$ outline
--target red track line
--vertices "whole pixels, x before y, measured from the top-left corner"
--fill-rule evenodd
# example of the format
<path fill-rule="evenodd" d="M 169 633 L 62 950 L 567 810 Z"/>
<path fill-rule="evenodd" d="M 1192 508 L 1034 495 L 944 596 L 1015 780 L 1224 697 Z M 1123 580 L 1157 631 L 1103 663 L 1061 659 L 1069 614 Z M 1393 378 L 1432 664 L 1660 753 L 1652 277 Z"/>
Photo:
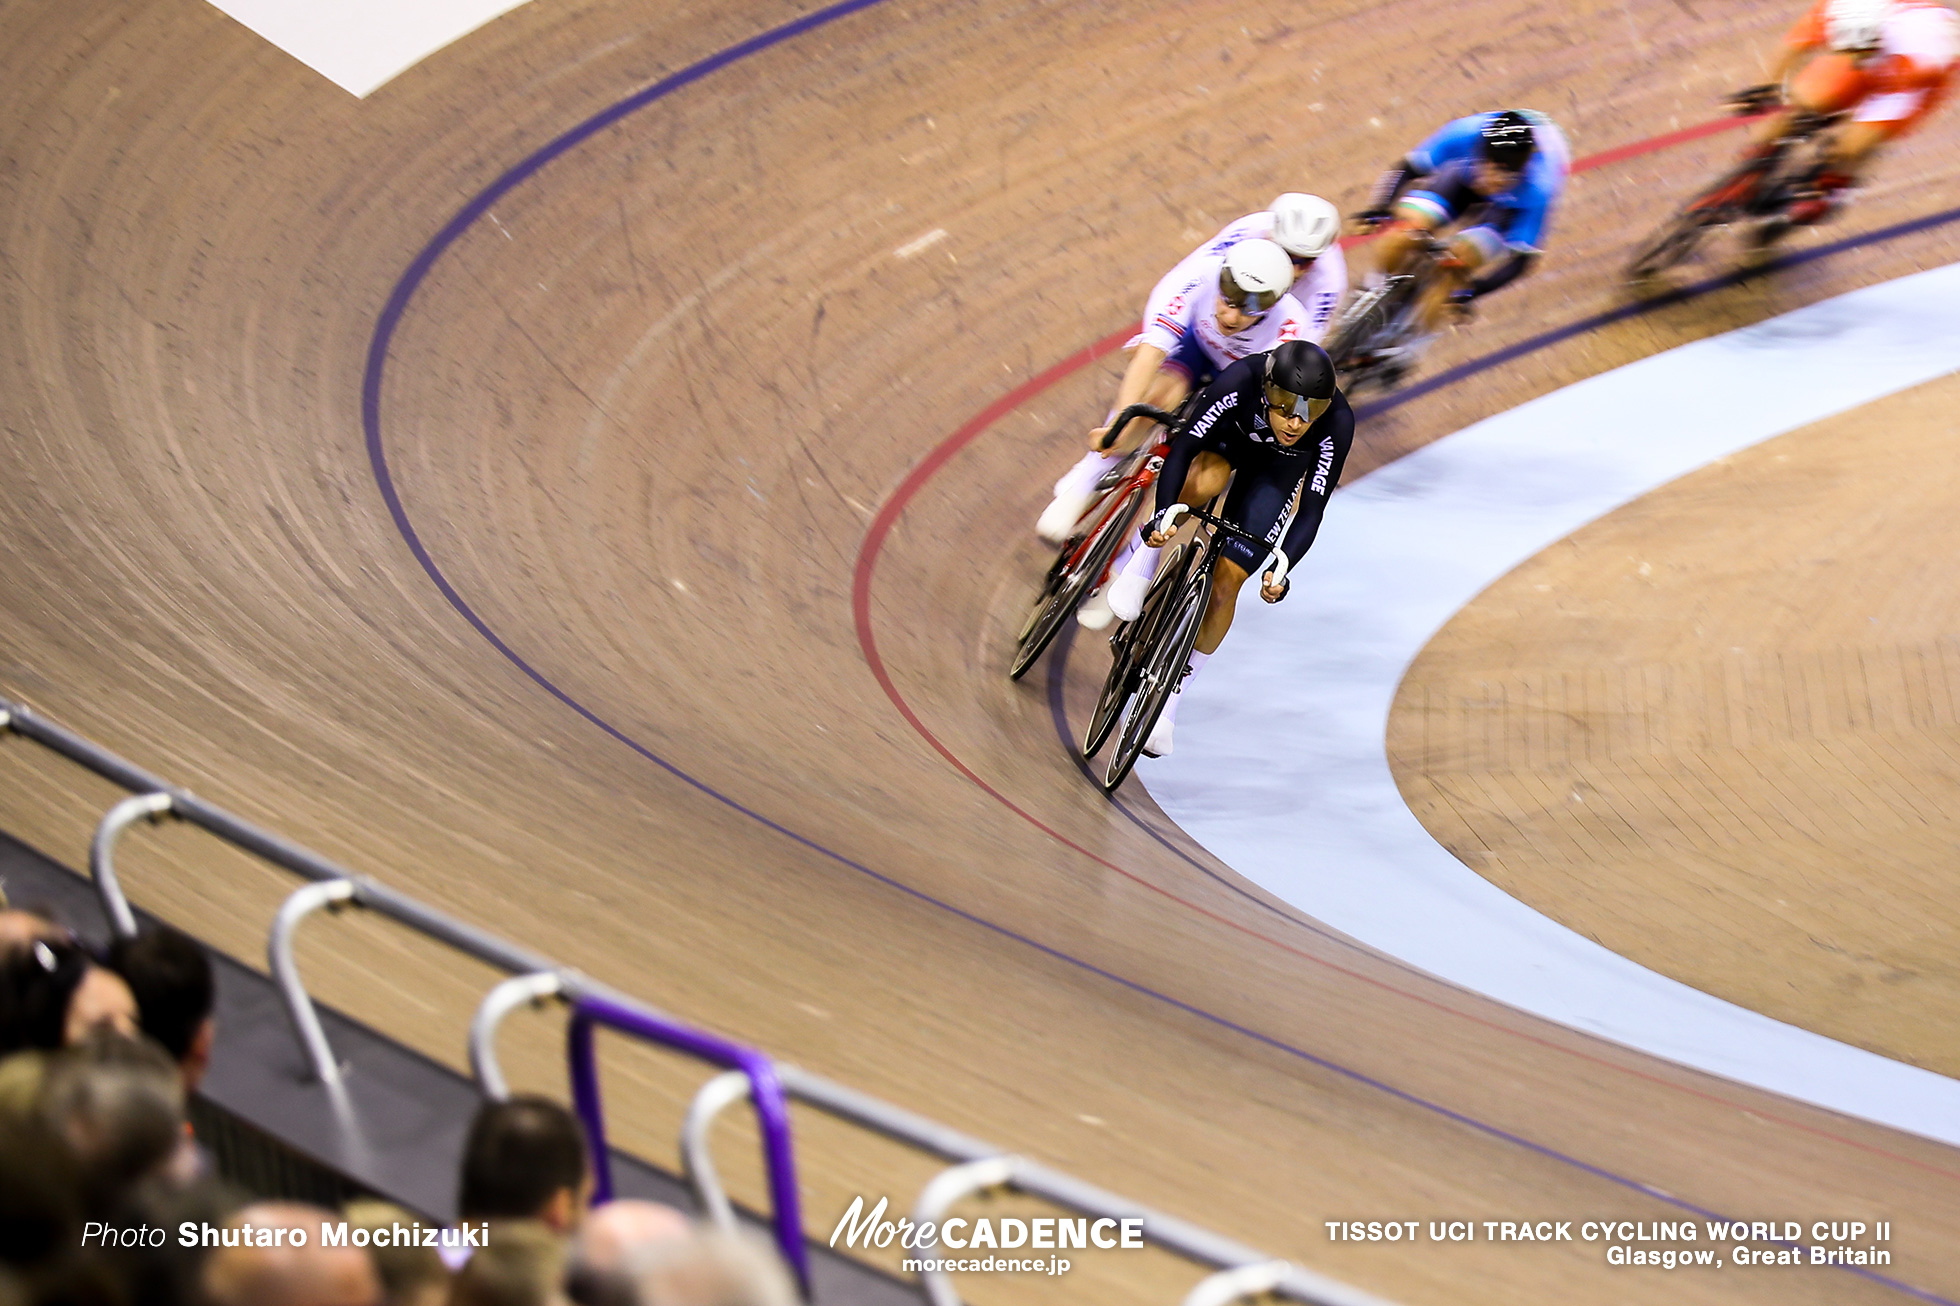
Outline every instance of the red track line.
<path fill-rule="evenodd" d="M 1571 172 L 1578 173 L 1737 128 L 1758 120 L 1765 114 L 1744 117 L 1729 116 L 1586 156 L 1574 162 Z"/>
<path fill-rule="evenodd" d="M 1228 918 L 1164 888 L 1078 844 L 1013 801 L 972 770 L 927 727 L 895 685 L 879 652 L 871 615 L 871 587 L 885 541 L 914 496 L 960 452 L 1005 415 L 1091 363 L 1116 351 L 1133 333 L 1126 327 L 1063 359 L 990 403 L 932 449 L 883 502 L 861 544 L 853 575 L 852 606 L 855 629 L 866 662 L 884 693 L 911 727 L 961 775 L 1020 818 L 1064 846 L 1145 889 L 1206 918 L 1308 962 L 1396 996 L 1561 1053 L 1748 1114 L 1764 1115 L 1715 1094 L 1470 1013 L 1318 956 Z M 1740 126 L 1748 120 L 1732 116 L 1580 158 L 1572 166 L 1577 173 Z M 1773 1117 L 1778 1124 L 1957 1180 L 1960 1173 L 1784 1117 Z"/>

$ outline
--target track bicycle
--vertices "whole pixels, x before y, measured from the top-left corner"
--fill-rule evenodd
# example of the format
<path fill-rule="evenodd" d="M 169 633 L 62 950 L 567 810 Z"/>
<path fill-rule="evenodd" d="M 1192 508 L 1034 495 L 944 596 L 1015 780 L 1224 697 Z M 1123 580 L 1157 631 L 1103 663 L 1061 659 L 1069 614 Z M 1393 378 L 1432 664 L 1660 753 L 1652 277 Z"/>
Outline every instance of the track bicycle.
<path fill-rule="evenodd" d="M 1351 395 L 1371 385 L 1386 393 L 1401 383 L 1410 369 L 1412 357 L 1429 337 L 1417 325 L 1417 310 L 1449 250 L 1448 242 L 1431 234 L 1425 243 L 1419 244 L 1409 270 L 1389 276 L 1356 296 L 1334 324 L 1325 347 L 1342 379 L 1342 390 Z"/>
<path fill-rule="evenodd" d="M 1783 130 L 1766 149 L 1735 164 L 1671 216 L 1638 250 L 1626 267 L 1626 279 L 1637 285 L 1689 260 L 1710 231 L 1747 223 L 1746 243 L 1757 253 L 1768 249 L 1792 228 L 1787 211 L 1798 201 L 1815 196 L 1815 179 L 1822 169 L 1826 140 L 1823 133 L 1843 117 L 1842 113 L 1820 114 L 1801 111 L 1791 114 Z M 1756 87 L 1738 93 L 1724 102 L 1733 114 L 1752 118 L 1781 105 L 1781 92 L 1775 87 Z"/>
<path fill-rule="evenodd" d="M 1166 543 L 1163 547 L 1177 552 L 1163 559 L 1137 619 L 1120 627 L 1111 637 L 1112 664 L 1085 734 L 1083 758 L 1093 758 L 1113 732 L 1117 739 L 1100 783 L 1105 792 L 1113 792 L 1129 774 L 1168 701 L 1184 677 L 1212 591 L 1216 561 L 1229 535 L 1271 552 L 1257 574 L 1272 573 L 1274 585 L 1284 583 L 1288 566 L 1284 551 L 1204 509 L 1176 503 L 1166 510 L 1165 528 L 1172 528 L 1187 513 L 1199 526 L 1199 535 L 1185 543 Z"/>
<path fill-rule="evenodd" d="M 1108 582 L 1111 565 L 1128 531 L 1134 527 L 1138 512 L 1151 495 L 1167 448 L 1165 435 L 1145 443 L 1102 477 L 1103 495 L 1060 549 L 1017 637 L 1017 648 L 1009 669 L 1010 679 L 1019 680 L 1041 655 L 1085 595 Z M 1110 425 L 1106 443 L 1113 443 L 1130 420 L 1141 417 L 1169 429 L 1176 420 L 1174 415 L 1142 403 L 1125 408 Z"/>

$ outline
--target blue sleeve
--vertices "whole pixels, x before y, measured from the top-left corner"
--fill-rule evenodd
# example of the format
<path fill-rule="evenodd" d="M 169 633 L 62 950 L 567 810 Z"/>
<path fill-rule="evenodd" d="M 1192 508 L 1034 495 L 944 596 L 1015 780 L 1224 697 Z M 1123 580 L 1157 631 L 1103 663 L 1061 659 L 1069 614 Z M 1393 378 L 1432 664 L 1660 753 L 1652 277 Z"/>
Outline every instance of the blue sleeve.
<path fill-rule="evenodd" d="M 1478 114 L 1452 121 L 1436 132 L 1408 155 L 1408 159 L 1422 174 L 1432 172 L 1448 163 L 1474 157 L 1486 114 Z"/>
<path fill-rule="evenodd" d="M 1534 168 L 1515 192 L 1515 207 L 1509 220 L 1502 223 L 1501 230 L 1508 247 L 1516 253 L 1537 253 L 1542 251 L 1542 241 L 1553 205 L 1562 187 L 1563 178 L 1547 159 L 1544 169 Z"/>

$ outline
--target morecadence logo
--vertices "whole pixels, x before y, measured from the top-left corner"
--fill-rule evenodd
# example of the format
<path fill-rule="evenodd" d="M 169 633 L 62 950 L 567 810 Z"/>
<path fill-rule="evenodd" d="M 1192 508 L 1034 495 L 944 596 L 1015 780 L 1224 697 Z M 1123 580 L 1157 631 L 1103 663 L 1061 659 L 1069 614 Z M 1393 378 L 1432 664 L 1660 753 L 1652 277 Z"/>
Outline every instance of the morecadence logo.
<path fill-rule="evenodd" d="M 893 1247 L 928 1252 L 942 1247 L 967 1254 L 961 1257 L 905 1258 L 903 1268 L 909 1272 L 1033 1272 L 1056 1275 L 1068 1272 L 1070 1260 L 1058 1256 L 1002 1257 L 1001 1251 L 1140 1250 L 1145 1246 L 1142 1218 L 1084 1217 L 950 1217 L 936 1222 L 886 1218 L 890 1200 L 883 1196 L 867 1213 L 862 1195 L 855 1197 L 830 1235 L 829 1246 L 868 1250 Z"/>

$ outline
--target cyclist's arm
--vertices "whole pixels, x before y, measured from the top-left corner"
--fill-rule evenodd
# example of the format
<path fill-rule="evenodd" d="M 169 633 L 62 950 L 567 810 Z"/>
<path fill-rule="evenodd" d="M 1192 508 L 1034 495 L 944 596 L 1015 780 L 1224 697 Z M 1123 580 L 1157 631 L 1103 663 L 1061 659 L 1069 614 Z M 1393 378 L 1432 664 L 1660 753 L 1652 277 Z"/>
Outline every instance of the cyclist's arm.
<path fill-rule="evenodd" d="M 1314 542 L 1329 498 L 1339 482 L 1353 437 L 1353 415 L 1344 402 L 1339 409 L 1328 413 L 1323 419 L 1332 428 L 1326 433 L 1311 429 L 1306 438 L 1318 446 L 1324 438 L 1332 442 L 1331 462 L 1325 475 L 1320 472 L 1318 455 L 1310 452 L 1313 461 L 1306 470 L 1299 493 L 1299 507 L 1280 546 L 1287 557 L 1289 571 L 1299 563 Z"/>
<path fill-rule="evenodd" d="M 1514 251 L 1498 262 L 1495 267 L 1472 279 L 1466 288 L 1468 298 L 1475 299 L 1499 289 L 1522 276 L 1532 269 L 1540 255 L 1537 251 L 1524 252 Z"/>
<path fill-rule="evenodd" d="M 1140 332 L 1128 343 L 1134 349 L 1118 389 L 1116 400 L 1103 424 L 1091 432 L 1092 448 L 1102 449 L 1108 421 L 1126 407 L 1142 401 L 1163 362 L 1193 326 L 1195 293 L 1200 283 L 1182 262 L 1156 284 L 1148 298 Z M 1133 436 L 1147 424 L 1133 421 L 1125 434 Z"/>
<path fill-rule="evenodd" d="M 1504 241 L 1505 255 L 1486 268 L 1469 285 L 1471 299 L 1489 293 L 1515 280 L 1530 270 L 1542 253 L 1541 244 L 1557 194 L 1557 178 L 1545 175 L 1526 183 L 1519 192 L 1516 207 L 1506 211 L 1501 208 L 1491 224 Z"/>
<path fill-rule="evenodd" d="M 1787 32 L 1771 69 L 1771 80 L 1780 81 L 1803 55 L 1828 44 L 1828 0 L 1817 0 L 1816 4 Z"/>
<path fill-rule="evenodd" d="M 1222 422 L 1231 420 L 1241 398 L 1238 382 L 1244 365 L 1242 361 L 1232 367 L 1203 392 L 1188 421 L 1173 434 L 1156 485 L 1153 517 L 1178 501 L 1193 460 L 1205 447 L 1207 438 Z M 1143 532 L 1148 535 L 1149 523 L 1146 519 Z"/>
<path fill-rule="evenodd" d="M 1421 178 L 1427 176 L 1432 169 L 1418 166 L 1413 157 L 1405 156 L 1384 172 L 1371 191 L 1361 213 L 1362 216 L 1386 216 L 1391 212 L 1396 201 Z"/>
<path fill-rule="evenodd" d="M 1776 55 L 1769 61 L 1765 76 L 1765 82 L 1780 92 L 1784 84 L 1799 64 L 1818 48 L 1817 46 L 1799 46 L 1786 41 L 1778 47 Z"/>
<path fill-rule="evenodd" d="M 1116 400 L 1103 426 L 1096 429 L 1098 433 L 1107 432 L 1107 422 L 1124 409 L 1142 401 L 1151 384 L 1167 355 L 1167 350 L 1146 341 L 1137 345 L 1119 385 Z M 1150 424 L 1146 419 L 1133 419 L 1127 432 L 1118 432 L 1102 441 L 1107 445 L 1115 445 L 1125 433 L 1134 435 L 1140 423 L 1146 429 Z"/>
<path fill-rule="evenodd" d="M 1181 431 L 1171 438 L 1156 485 L 1153 515 L 1142 523 L 1141 532 L 1148 539 L 1153 518 L 1178 501 L 1186 477 L 1197 454 L 1202 448 L 1203 441 Z"/>

